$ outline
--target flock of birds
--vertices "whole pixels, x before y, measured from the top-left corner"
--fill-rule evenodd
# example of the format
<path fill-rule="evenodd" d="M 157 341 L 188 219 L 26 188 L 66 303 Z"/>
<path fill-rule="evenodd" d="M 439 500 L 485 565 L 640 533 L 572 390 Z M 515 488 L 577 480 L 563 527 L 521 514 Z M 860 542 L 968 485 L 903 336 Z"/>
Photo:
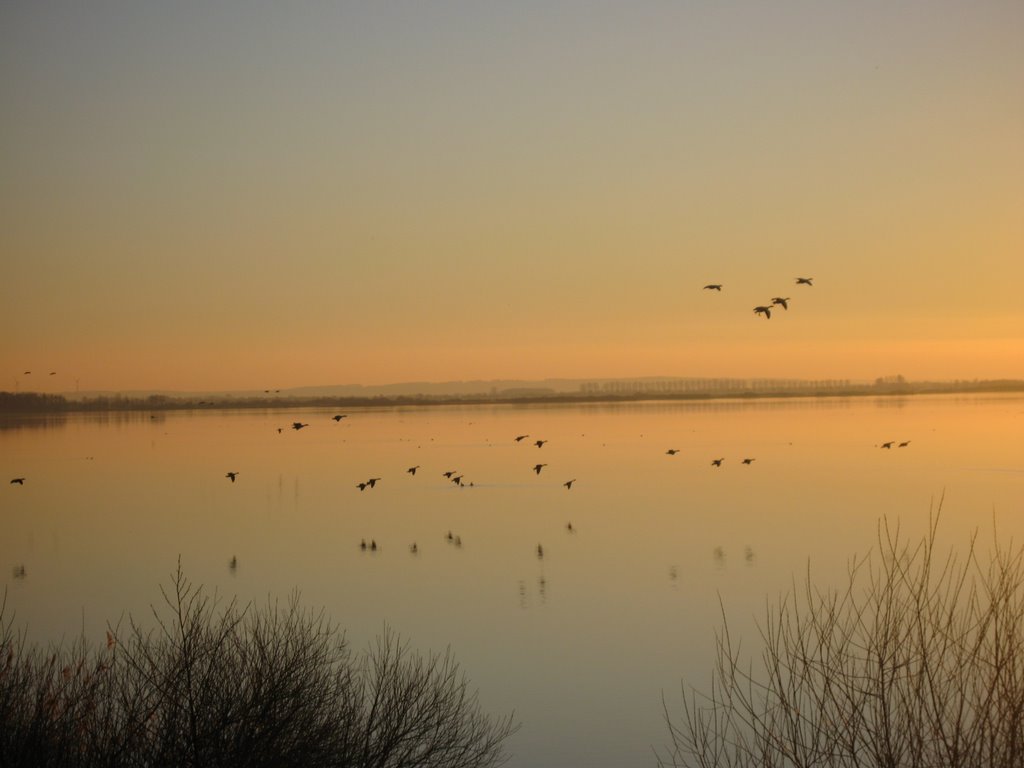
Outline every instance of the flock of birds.
<path fill-rule="evenodd" d="M 764 316 L 766 320 L 771 318 L 772 308 L 780 306 L 786 311 L 792 298 L 779 296 L 772 297 L 769 304 L 755 306 L 753 310 L 754 314 Z M 794 279 L 796 285 L 800 285 L 813 286 L 813 278 L 798 277 Z M 723 288 L 723 284 L 706 284 L 702 289 L 721 292 Z"/>

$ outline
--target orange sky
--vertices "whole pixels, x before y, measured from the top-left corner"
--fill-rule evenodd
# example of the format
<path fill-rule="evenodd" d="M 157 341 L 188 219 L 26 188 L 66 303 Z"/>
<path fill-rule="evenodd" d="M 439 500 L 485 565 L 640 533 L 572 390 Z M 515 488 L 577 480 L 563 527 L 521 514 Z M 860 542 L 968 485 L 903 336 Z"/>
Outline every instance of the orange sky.
<path fill-rule="evenodd" d="M 211 8 L 9 3 L 0 7 L 1 178 L 0 389 L 258 389 L 306 385 L 455 379 L 644 376 L 777 376 L 866 379 L 898 372 L 910 378 L 1024 378 L 1024 96 L 1024 7 L 1018 2 L 943 2 L 841 4 L 565 3 L 484 7 L 471 3 L 286 9 L 230 1 Z M 750 310 L 774 296 L 792 297 L 790 310 L 763 321 Z M 721 295 L 700 289 L 708 282 L 725 284 Z M 814 287 L 793 285 L 796 276 L 814 277 Z"/>

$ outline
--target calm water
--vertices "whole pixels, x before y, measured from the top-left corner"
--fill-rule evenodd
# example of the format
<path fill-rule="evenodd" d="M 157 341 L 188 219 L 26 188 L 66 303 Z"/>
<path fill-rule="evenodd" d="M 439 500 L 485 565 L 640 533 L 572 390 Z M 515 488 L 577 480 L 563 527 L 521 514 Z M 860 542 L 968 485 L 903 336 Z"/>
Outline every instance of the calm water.
<path fill-rule="evenodd" d="M 510 743 L 512 766 L 649 766 L 665 739 L 661 697 L 677 709 L 681 679 L 706 687 L 721 597 L 734 630 L 754 640 L 753 616 L 808 566 L 823 583 L 840 579 L 849 558 L 872 547 L 880 517 L 896 520 L 913 536 L 926 529 L 929 511 L 945 493 L 941 538 L 952 546 L 979 528 L 987 546 L 994 524 L 1002 541 L 1024 539 L 1024 397 L 940 397 L 893 399 L 354 409 L 339 423 L 328 410 L 87 415 L 6 421 L 0 431 L 0 466 L 3 470 L 0 564 L 9 608 L 34 640 L 54 641 L 84 632 L 101 643 L 106 623 L 127 614 L 145 618 L 180 557 L 187 576 L 222 594 L 260 602 L 300 589 L 307 606 L 324 606 L 357 647 L 367 643 L 387 622 L 420 649 L 452 649 L 491 713 L 515 711 L 523 726 Z M 455 469 L 471 487 L 456 487 L 441 474 Z M 356 483 L 379 476 L 377 487 L 360 492 Z M 379 543 L 376 554 L 359 550 L 363 538 Z M 911 441 L 906 448 L 879 449 L 888 440 Z M 296 419 L 311 425 L 299 432 L 287 428 Z M 446 541 L 448 530 L 462 539 L 461 548 Z M 26 476 L 25 486 L 6 485 L 15 476 Z"/>

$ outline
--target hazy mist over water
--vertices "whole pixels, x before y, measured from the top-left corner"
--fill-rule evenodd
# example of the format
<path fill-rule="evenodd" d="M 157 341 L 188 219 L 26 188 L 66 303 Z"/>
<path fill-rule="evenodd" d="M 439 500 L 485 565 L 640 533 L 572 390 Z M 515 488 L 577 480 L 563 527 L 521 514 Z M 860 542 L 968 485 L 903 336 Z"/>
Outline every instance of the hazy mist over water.
<path fill-rule="evenodd" d="M 851 557 L 871 549 L 883 515 L 917 537 L 944 493 L 940 539 L 959 547 L 976 528 L 986 549 L 994 523 L 1003 544 L 1024 538 L 1024 397 L 1008 395 L 766 401 L 353 409 L 337 422 L 328 409 L 109 414 L 7 419 L 0 430 L 0 467 L 26 484 L 4 486 L 0 560 L 8 607 L 33 641 L 69 640 L 83 630 L 95 642 L 127 612 L 144 621 L 180 557 L 186 575 L 229 598 L 260 602 L 301 590 L 305 604 L 324 607 L 360 647 L 388 623 L 419 648 L 451 647 L 491 712 L 515 710 L 523 728 L 511 740 L 512 766 L 651 766 L 651 747 L 665 743 L 660 697 L 678 706 L 680 679 L 706 686 L 721 600 L 733 626 L 756 654 L 752 617 L 810 567 L 825 584 L 840 580 Z M 462 488 L 441 475 L 449 470 L 463 476 Z M 377 542 L 377 552 L 360 550 L 362 540 Z M 372 489 L 356 487 L 371 477 L 380 479 Z"/>

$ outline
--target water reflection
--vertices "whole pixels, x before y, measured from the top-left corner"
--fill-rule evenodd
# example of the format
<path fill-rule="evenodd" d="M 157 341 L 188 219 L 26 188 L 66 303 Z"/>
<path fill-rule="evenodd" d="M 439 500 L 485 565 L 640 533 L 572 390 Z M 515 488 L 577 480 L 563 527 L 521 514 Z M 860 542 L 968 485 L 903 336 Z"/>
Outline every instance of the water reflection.
<path fill-rule="evenodd" d="M 944 398 L 848 399 L 351 409 L 342 420 L 331 410 L 164 412 L 157 424 L 145 413 L 18 417 L 29 428 L 0 428 L 0 463 L 25 486 L 5 486 L 0 553 L 12 607 L 33 638 L 48 641 L 102 629 L 126 611 L 143 618 L 179 556 L 192 579 L 244 600 L 264 600 L 300 587 L 307 603 L 324 606 L 358 644 L 388 622 L 421 647 L 453 648 L 490 709 L 521 713 L 525 726 L 512 742 L 513 766 L 647 765 L 651 744 L 664 742 L 659 711 L 661 691 L 677 691 L 679 677 L 705 674 L 722 603 L 731 615 L 760 616 L 764 597 L 785 589 L 810 560 L 821 579 L 842 578 L 848 558 L 871 547 L 880 516 L 904 520 L 908 535 L 925 527 L 930 503 L 945 491 L 944 525 L 950 539 L 995 519 L 1002 536 L 1024 535 L 1024 448 L 1019 441 L 1024 400 L 1018 397 Z"/>

